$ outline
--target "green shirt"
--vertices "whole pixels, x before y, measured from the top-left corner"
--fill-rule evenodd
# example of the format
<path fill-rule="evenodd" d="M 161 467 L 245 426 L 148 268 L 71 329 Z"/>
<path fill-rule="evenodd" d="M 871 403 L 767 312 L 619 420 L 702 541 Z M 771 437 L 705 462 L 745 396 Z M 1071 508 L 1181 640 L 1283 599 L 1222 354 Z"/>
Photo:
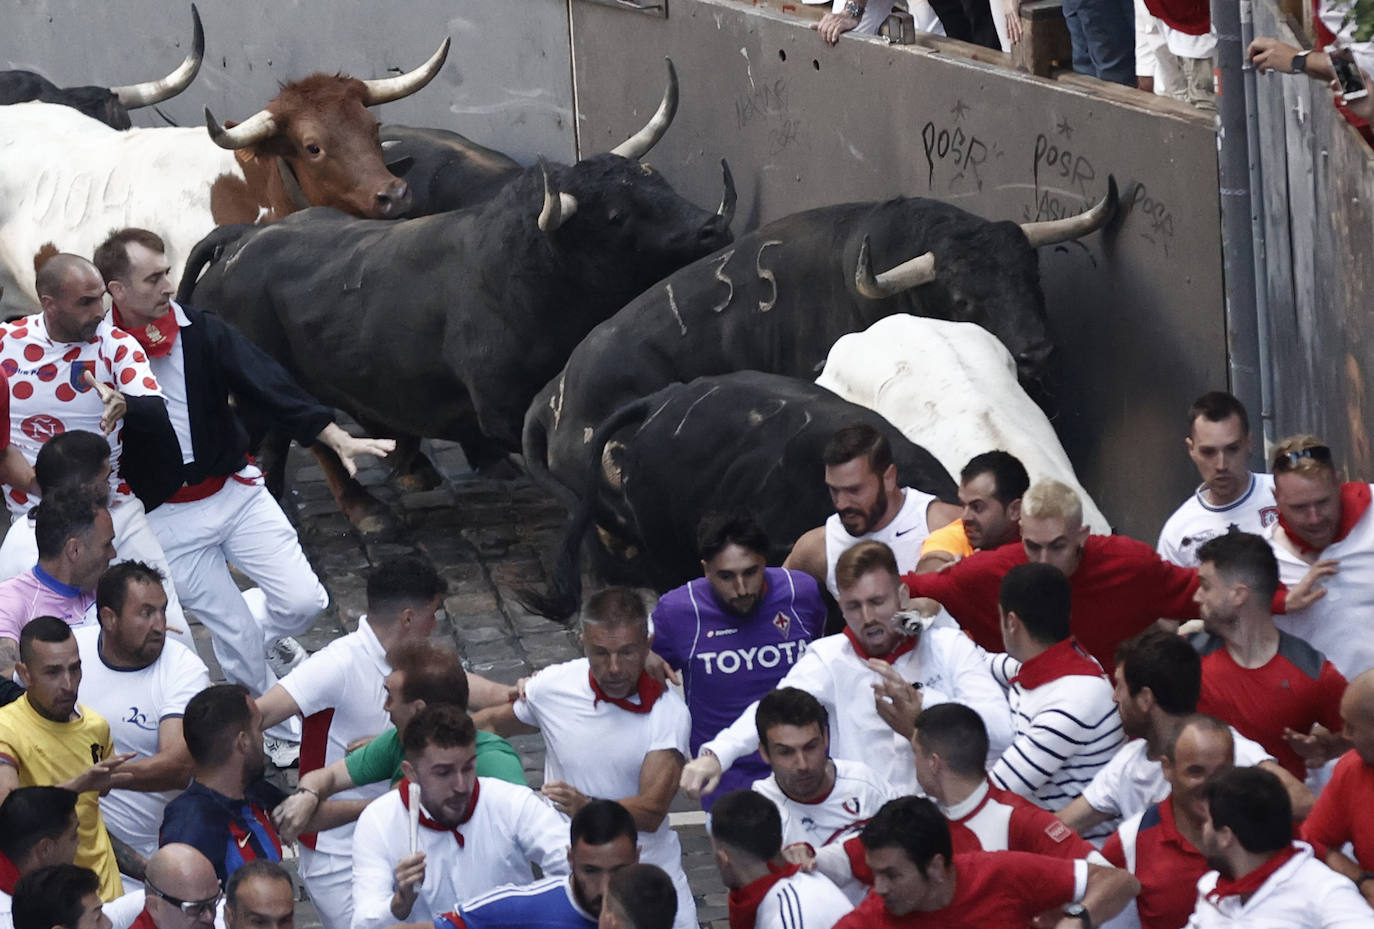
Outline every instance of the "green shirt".
<path fill-rule="evenodd" d="M 401 763 L 403 756 L 398 731 L 392 727 L 364 746 L 348 754 L 344 760 L 350 777 L 357 787 L 385 780 L 395 783 L 402 778 Z M 496 778 L 527 787 L 521 761 L 516 751 L 503 737 L 478 729 L 476 741 L 476 767 L 478 776 Z"/>

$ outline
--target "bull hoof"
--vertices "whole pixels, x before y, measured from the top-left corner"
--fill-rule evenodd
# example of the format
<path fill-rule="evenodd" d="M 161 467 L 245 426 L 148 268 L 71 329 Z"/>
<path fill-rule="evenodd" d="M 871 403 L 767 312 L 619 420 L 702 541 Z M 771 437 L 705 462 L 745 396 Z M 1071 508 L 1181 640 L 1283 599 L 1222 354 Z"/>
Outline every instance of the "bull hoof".
<path fill-rule="evenodd" d="M 342 508 L 350 523 L 359 534 L 370 541 L 379 541 L 391 538 L 399 534 L 402 522 L 385 505 L 370 497 L 363 500 L 344 504 Z"/>
<path fill-rule="evenodd" d="M 442 482 L 442 477 L 430 466 L 417 468 L 416 470 L 396 475 L 395 482 L 398 488 L 405 492 L 425 492 L 439 487 Z"/>

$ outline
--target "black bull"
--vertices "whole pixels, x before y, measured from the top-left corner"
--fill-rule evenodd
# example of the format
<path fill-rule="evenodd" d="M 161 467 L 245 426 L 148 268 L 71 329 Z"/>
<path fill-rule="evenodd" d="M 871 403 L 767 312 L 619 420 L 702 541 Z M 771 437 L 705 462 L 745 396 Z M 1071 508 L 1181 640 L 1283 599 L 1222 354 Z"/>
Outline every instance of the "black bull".
<path fill-rule="evenodd" d="M 193 288 L 194 304 L 218 312 L 286 366 L 305 388 L 378 434 L 451 439 L 480 448 L 487 438 L 510 450 L 518 449 L 521 420 L 533 394 L 559 367 L 588 330 L 655 280 L 730 241 L 731 187 L 715 216 L 684 200 L 648 165 L 608 153 L 571 165 L 527 168 L 484 204 L 465 210 L 398 222 L 358 220 L 328 209 L 306 209 L 272 225 L 220 231 L 196 247 L 184 273 L 181 297 Z M 373 506 L 336 484 L 345 511 L 358 523 L 358 506 Z M 217 258 L 197 283 L 196 272 L 212 251 Z"/>
<path fill-rule="evenodd" d="M 578 609 L 580 594 L 580 548 L 589 527 L 596 525 L 598 543 L 592 546 L 596 572 L 607 580 L 650 585 L 663 592 L 700 575 L 700 559 L 694 544 L 700 518 L 711 512 L 750 511 L 766 531 L 771 547 L 768 564 L 780 564 L 799 535 L 823 522 L 834 509 L 822 478 L 821 450 L 837 429 L 859 421 L 874 426 L 890 439 L 901 482 L 954 503 L 957 489 L 952 478 L 929 452 L 913 443 L 878 413 L 845 400 L 811 382 L 752 371 L 743 371 L 669 386 L 618 409 L 596 429 L 587 446 L 588 460 L 594 463 L 585 478 L 592 490 L 581 501 L 563 544 L 548 595 L 525 592 L 526 605 L 540 614 L 563 621 Z"/>
<path fill-rule="evenodd" d="M 739 239 L 736 243 L 671 275 L 594 329 L 576 348 L 561 372 L 538 393 L 526 417 L 522 451 L 529 472 L 573 510 L 584 493 L 589 457 L 587 438 L 612 410 L 675 382 L 747 369 L 809 379 L 817 376 L 834 341 L 893 313 L 903 313 L 977 323 L 999 337 L 1016 359 L 1024 382 L 1041 377 L 1051 350 L 1035 246 L 1074 237 L 1103 226 L 1115 209 L 1116 184 L 1110 179 L 1107 197 L 1083 215 L 1051 223 L 992 222 L 936 200 L 906 199 L 825 207 L 785 217 Z M 874 276 L 870 266 L 892 269 Z"/>

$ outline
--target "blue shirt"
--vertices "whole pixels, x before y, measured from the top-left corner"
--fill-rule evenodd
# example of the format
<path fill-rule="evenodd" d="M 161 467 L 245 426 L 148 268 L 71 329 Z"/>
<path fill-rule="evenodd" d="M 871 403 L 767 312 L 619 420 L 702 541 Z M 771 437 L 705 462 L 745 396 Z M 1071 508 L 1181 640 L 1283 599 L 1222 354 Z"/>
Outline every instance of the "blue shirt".
<path fill-rule="evenodd" d="M 221 882 L 226 882 L 229 876 L 246 862 L 261 858 L 273 861 L 281 861 L 281 844 L 269 817 L 269 812 L 285 798 L 285 793 L 264 779 L 260 778 L 248 785 L 244 799 L 232 799 L 195 781 L 166 806 L 159 836 L 159 846 L 178 841 L 195 847 L 212 863 Z"/>
<path fill-rule="evenodd" d="M 765 591 L 756 609 L 747 617 L 737 616 L 723 608 L 706 578 L 698 578 L 663 595 L 653 614 L 655 652 L 682 674 L 685 698 L 693 720 L 689 746 L 694 756 L 701 745 L 735 721 L 748 706 L 772 690 L 804 652 L 807 644 L 823 632 L 827 611 L 815 579 L 801 572 L 772 567 L 765 569 Z M 756 752 L 740 760 L 726 773 L 734 787 L 722 782 L 720 791 L 746 787 L 771 771 Z"/>
<path fill-rule="evenodd" d="M 598 919 L 580 907 L 574 898 L 570 876 L 547 878 L 529 885 L 505 885 L 469 901 L 456 912 L 446 913 L 434 918 L 435 929 L 595 929 Z"/>

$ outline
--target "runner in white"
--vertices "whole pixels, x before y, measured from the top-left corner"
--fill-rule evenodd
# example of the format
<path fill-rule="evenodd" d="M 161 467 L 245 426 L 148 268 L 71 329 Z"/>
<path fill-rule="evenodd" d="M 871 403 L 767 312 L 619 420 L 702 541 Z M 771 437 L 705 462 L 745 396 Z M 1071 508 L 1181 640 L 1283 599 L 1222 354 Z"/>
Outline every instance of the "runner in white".
<path fill-rule="evenodd" d="M 385 658 L 391 647 L 405 641 L 423 641 L 432 633 L 446 584 L 428 562 L 413 555 L 382 562 L 367 578 L 367 614 L 359 619 L 357 630 L 334 641 L 309 657 L 257 701 L 266 728 L 294 715 L 303 718 L 299 774 L 303 776 L 342 759 L 352 743 L 378 735 L 389 726 L 384 681 L 392 669 Z M 324 832 L 301 834 L 299 871 L 325 929 L 349 929 L 352 922 L 351 894 L 353 822 Z M 355 801 L 358 811 L 389 788 L 385 781 L 334 793 L 333 802 Z"/>
<path fill-rule="evenodd" d="M 1247 413 L 1241 402 L 1229 393 L 1214 391 L 1200 397 L 1189 410 L 1189 434 L 1185 439 L 1187 450 L 1203 481 L 1195 493 L 1172 514 L 1162 529 L 1157 546 L 1158 553 L 1168 561 L 1187 567 L 1198 567 L 1197 551 L 1202 544 L 1232 528 L 1260 535 L 1278 519 L 1278 509 L 1273 496 L 1274 477 L 1270 474 L 1250 472 L 1247 464 L 1253 445 Z"/>
<path fill-rule="evenodd" d="M 640 831 L 641 861 L 659 866 L 671 877 L 678 892 L 677 928 L 696 927 L 696 907 L 681 863 L 681 846 L 668 821 L 668 811 L 675 794 L 689 739 L 690 719 L 684 700 L 643 671 L 649 652 L 648 616 L 642 599 L 631 589 L 612 587 L 593 595 L 583 609 L 581 623 L 584 658 L 545 668 L 528 681 L 522 700 L 478 714 L 479 724 L 503 736 L 540 731 L 547 745 L 543 792 L 564 815 L 572 816 L 593 798 L 615 799 L 632 813 Z"/>
<path fill-rule="evenodd" d="M 782 853 L 782 824 L 776 807 L 760 794 L 750 791 L 733 791 L 720 798 L 712 811 L 711 837 L 716 865 L 729 892 L 729 924 L 732 929 L 829 929 L 854 906 L 829 879 L 818 873 L 801 872 L 796 864 L 785 863 Z"/>
<path fill-rule="evenodd" d="M 755 782 L 751 788 L 771 800 L 780 812 L 783 845 L 804 844 L 816 849 L 832 843 L 873 815 L 886 802 L 899 794 L 864 762 L 829 758 L 829 720 L 825 709 L 812 694 L 789 686 L 772 692 L 759 701 L 755 719 L 760 742 L 759 750 L 772 769 L 770 776 Z"/>
<path fill-rule="evenodd" d="M 827 710 L 831 723 L 831 754 L 836 760 L 862 761 L 901 795 L 917 791 L 910 733 L 920 708 L 952 700 L 974 707 L 983 718 L 989 732 L 992 752 L 1001 753 L 1011 742 L 1011 722 L 1006 699 L 988 671 L 986 655 L 956 628 L 916 628 L 914 637 L 895 627 L 902 587 L 892 551 L 882 543 L 865 540 L 846 551 L 837 565 L 841 608 L 848 626 L 843 633 L 818 639 L 780 682 L 780 687 L 795 687 L 814 695 Z M 682 786 L 690 795 L 713 789 L 723 770 L 759 746 L 754 704 L 701 750 L 683 772 Z"/>
<path fill-rule="evenodd" d="M 124 562 L 109 568 L 96 587 L 99 626 L 79 628 L 75 634 L 82 662 L 79 702 L 99 712 L 108 722 L 116 752 L 136 755 L 120 768 L 129 775 L 127 782 L 100 798 L 101 811 L 110 833 L 146 859 L 158 848 L 158 832 L 167 803 L 189 782 L 193 765 L 182 734 L 182 718 L 188 700 L 210 684 L 207 667 L 194 651 L 166 636 L 166 596 L 159 572 L 139 562 Z M 142 876 L 125 872 L 125 888 Z"/>
<path fill-rule="evenodd" d="M 504 883 L 529 882 L 533 863 L 547 875 L 568 874 L 567 822 L 529 789 L 475 775 L 476 728 L 464 710 L 449 705 L 424 708 L 407 727 L 403 737 L 405 778 L 389 793 L 369 804 L 355 826 L 353 861 L 353 929 L 382 929 L 399 922 L 427 921 L 453 909 L 454 905 Z M 419 786 L 416 843 L 411 846 L 412 783 Z"/>
<path fill-rule="evenodd" d="M 837 510 L 823 525 L 800 536 L 782 567 L 808 572 L 837 596 L 836 563 L 845 550 L 864 540 L 882 542 L 893 551 L 901 574 L 913 571 L 920 557 L 921 546 L 931 531 L 962 517 L 962 508 L 915 489 L 900 487 L 890 444 L 885 436 L 865 423 L 842 427 L 824 448 L 825 480 Z"/>
<path fill-rule="evenodd" d="M 74 255 L 61 254 L 49 259 L 36 278 L 43 313 L 0 325 L 0 368 L 8 377 L 10 443 L 32 465 L 46 441 L 67 431 L 82 430 L 106 436 L 110 450 L 110 507 L 119 557 L 148 563 L 166 572 L 167 560 L 136 493 L 157 495 L 167 485 L 168 476 L 144 467 L 144 479 L 129 483 L 121 471 L 124 438 L 131 433 L 165 441 L 173 436 L 172 427 L 159 385 L 139 345 L 106 318 L 105 284 L 89 261 Z M 12 517 L 11 529 L 0 549 L 0 575 L 9 577 L 32 566 L 38 556 L 27 515 L 39 499 L 31 492 L 7 484 L 3 489 Z M 174 591 L 168 584 L 170 628 L 185 632 L 187 625 Z M 135 467 L 148 462 L 133 460 Z"/>

